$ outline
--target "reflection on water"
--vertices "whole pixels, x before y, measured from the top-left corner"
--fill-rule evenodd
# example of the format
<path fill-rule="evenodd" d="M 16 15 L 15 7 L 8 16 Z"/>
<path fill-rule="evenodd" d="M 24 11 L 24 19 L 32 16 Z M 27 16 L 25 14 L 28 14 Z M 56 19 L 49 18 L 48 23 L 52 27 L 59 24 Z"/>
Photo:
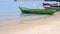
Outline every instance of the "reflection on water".
<path fill-rule="evenodd" d="M 47 15 L 35 14 L 21 14 L 21 16 L 20 16 L 22 21 L 34 20 L 37 19 L 44 19 L 53 15 Z"/>
<path fill-rule="evenodd" d="M 22 12 L 19 10 L 18 6 L 22 5 L 21 6 L 23 6 L 28 8 L 33 8 L 37 6 L 32 6 L 34 3 L 37 4 L 40 8 L 43 8 L 43 6 L 40 4 L 44 2 L 14 2 L 14 0 L 0 0 L 0 24 L 8 24 L 9 23 L 10 24 L 11 23 L 19 22 L 20 21 L 32 20 L 32 19 L 42 19 L 42 18 L 44 19 L 51 16 L 51 15 L 37 15 L 37 14 L 20 14 Z M 52 3 L 52 2 L 49 2 Z M 39 5 L 38 4 L 39 4 Z"/>
<path fill-rule="evenodd" d="M 38 14 L 22 14 L 22 13 L 18 15 L 13 16 L 15 15 L 8 16 L 10 15 L 6 16 L 0 17 L 0 20 L 8 19 L 13 18 L 18 18 L 22 20 L 26 20 L 37 19 L 47 18 L 48 17 L 56 15 L 54 16 L 60 16 L 60 11 L 56 12 L 55 14 L 51 15 L 44 14 L 46 15 Z"/>
<path fill-rule="evenodd" d="M 17 16 L 12 16 L 5 18 L 7 19 L 0 20 L 0 25 L 10 24 L 19 23 L 17 22 L 21 23 L 23 21 L 33 20 L 38 19 L 47 19 L 45 18 L 52 16 L 50 15 L 44 15 L 32 14 L 21 14 Z"/>
<path fill-rule="evenodd" d="M 21 14 L 17 16 L 11 17 L 6 19 L 0 20 L 0 25 L 10 24 L 21 23 L 25 21 L 28 21 L 31 20 L 29 21 L 34 20 L 40 19 L 38 20 L 44 19 L 45 21 L 48 17 L 48 19 L 51 18 L 59 18 L 60 20 L 59 16 L 60 18 L 60 11 L 58 12 L 54 13 L 56 14 L 51 15 L 47 15 L 35 14 Z"/>
<path fill-rule="evenodd" d="M 13 0 L 0 0 L 0 19 L 4 19 L 12 17 L 14 17 L 18 16 L 21 12 L 18 7 L 19 6 L 21 6 L 29 8 L 36 8 L 36 6 L 33 6 L 34 3 L 35 5 L 36 3 L 37 7 L 42 8 L 43 8 L 42 4 L 43 2 L 38 1 L 40 2 L 16 2 Z M 56 3 L 54 2 L 48 2 L 51 3 Z"/>

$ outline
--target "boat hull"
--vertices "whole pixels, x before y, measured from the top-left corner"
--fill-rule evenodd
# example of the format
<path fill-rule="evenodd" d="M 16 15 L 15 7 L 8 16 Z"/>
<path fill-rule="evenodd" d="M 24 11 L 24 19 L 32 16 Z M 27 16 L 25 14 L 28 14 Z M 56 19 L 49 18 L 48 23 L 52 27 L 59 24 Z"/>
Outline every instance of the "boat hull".
<path fill-rule="evenodd" d="M 34 9 L 22 8 L 18 8 L 23 12 L 21 13 L 25 13 L 36 14 L 53 14 L 57 11 L 56 10 L 48 9 Z"/>

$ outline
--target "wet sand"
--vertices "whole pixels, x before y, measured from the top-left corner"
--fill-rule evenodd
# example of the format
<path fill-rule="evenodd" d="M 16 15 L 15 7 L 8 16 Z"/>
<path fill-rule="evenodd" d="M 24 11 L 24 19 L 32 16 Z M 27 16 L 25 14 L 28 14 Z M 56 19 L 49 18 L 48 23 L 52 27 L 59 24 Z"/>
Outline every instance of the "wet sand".
<path fill-rule="evenodd" d="M 32 16 L 26 16 L 24 17 L 22 16 L 21 19 L 17 18 L 16 19 L 14 18 L 14 19 L 9 19 L 8 21 L 10 22 L 10 21 L 15 21 L 13 24 L 5 25 L 4 26 L 0 26 L 0 34 L 60 34 L 60 13 L 57 13 L 53 15 L 45 15 L 44 16 L 42 15 L 42 17 L 39 16 L 39 15 L 36 16 L 35 15 L 32 17 Z M 18 20 L 17 23 L 15 23 L 17 19 Z M 0 21 L 1 23 L 2 21 Z M 4 21 L 5 23 L 6 21 Z M 44 17 L 42 18 L 42 17 Z M 31 19 L 31 18 L 33 18 Z M 14 23 L 15 23 L 15 24 Z"/>

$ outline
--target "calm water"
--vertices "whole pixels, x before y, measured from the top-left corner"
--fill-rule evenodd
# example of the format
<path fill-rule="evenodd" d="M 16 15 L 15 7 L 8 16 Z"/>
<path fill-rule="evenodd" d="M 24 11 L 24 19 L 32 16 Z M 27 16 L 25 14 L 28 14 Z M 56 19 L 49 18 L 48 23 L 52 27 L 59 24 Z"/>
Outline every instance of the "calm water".
<path fill-rule="evenodd" d="M 38 8 L 43 8 L 42 4 L 40 4 L 44 2 L 16 2 L 13 0 L 0 0 L 0 19 L 4 19 L 9 18 L 16 17 L 20 16 L 18 15 L 22 13 L 21 12 L 18 7 L 19 6 L 27 7 L 28 8 L 35 8 L 40 7 Z M 36 6 L 33 6 L 33 4 L 36 4 Z M 53 3 L 55 2 L 51 2 L 49 3 Z"/>

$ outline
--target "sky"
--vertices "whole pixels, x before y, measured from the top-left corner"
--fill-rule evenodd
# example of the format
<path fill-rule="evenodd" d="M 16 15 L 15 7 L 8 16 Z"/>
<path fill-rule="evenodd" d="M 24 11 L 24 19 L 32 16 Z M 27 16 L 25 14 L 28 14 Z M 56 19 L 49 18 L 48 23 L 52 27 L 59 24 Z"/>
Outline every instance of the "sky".
<path fill-rule="evenodd" d="M 30 2 L 16 2 L 13 0 L 0 0 L 0 19 L 3 18 L 7 18 L 13 16 L 14 17 L 19 15 L 20 13 L 21 15 L 21 12 L 18 7 L 20 6 L 30 8 L 39 8 L 37 7 L 42 8 L 43 8 L 42 3 L 44 2 L 42 0 L 38 2 L 32 2 L 34 1 Z M 52 3 L 54 2 L 49 2 Z"/>

